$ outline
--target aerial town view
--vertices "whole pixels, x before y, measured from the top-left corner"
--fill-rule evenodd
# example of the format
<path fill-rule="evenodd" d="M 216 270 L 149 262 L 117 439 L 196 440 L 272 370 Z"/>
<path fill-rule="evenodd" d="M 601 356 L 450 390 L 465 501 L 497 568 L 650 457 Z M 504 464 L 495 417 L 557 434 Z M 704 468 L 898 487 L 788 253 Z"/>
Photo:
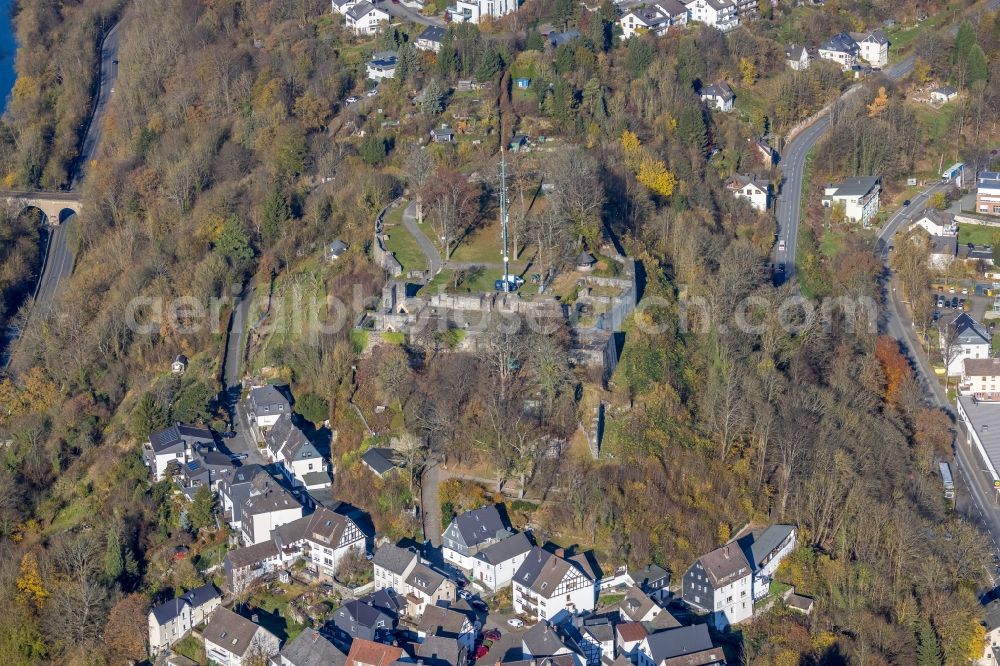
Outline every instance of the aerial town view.
<path fill-rule="evenodd" d="M 1000 666 L 1000 0 L 0 0 L 0 664 L 77 666 Z"/>

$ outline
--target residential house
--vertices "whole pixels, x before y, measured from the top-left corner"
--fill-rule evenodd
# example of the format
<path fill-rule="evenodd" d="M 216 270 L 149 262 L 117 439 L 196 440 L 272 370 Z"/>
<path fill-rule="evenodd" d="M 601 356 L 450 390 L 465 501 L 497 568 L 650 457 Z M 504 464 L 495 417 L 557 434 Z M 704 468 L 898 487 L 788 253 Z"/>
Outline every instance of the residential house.
<path fill-rule="evenodd" d="M 880 28 L 867 32 L 851 32 L 850 36 L 858 46 L 858 57 L 868 63 L 871 67 L 880 69 L 888 64 L 888 54 L 890 43 L 884 32 Z"/>
<path fill-rule="evenodd" d="M 722 629 L 750 618 L 753 611 L 752 584 L 753 575 L 751 566 L 738 544 L 731 542 L 699 558 L 684 574 L 682 588 L 682 600 L 695 610 L 712 614 L 710 620 L 716 628 Z"/>
<path fill-rule="evenodd" d="M 390 589 L 400 594 L 405 594 L 406 590 L 405 581 L 419 561 L 417 553 L 392 544 L 386 543 L 377 548 L 373 557 L 375 589 Z"/>
<path fill-rule="evenodd" d="M 457 0 L 454 6 L 447 9 L 450 19 L 455 22 L 480 23 L 483 19 L 496 18 L 502 17 L 517 10 L 520 0 Z"/>
<path fill-rule="evenodd" d="M 965 261 L 973 262 L 977 264 L 981 263 L 991 267 L 994 263 L 993 258 L 993 249 L 991 244 L 985 244 L 963 243 L 958 246 L 958 257 Z"/>
<path fill-rule="evenodd" d="M 195 627 L 205 622 L 216 608 L 221 604 L 221 593 L 213 584 L 209 583 L 188 591 L 181 598 L 187 603 L 191 610 L 191 619 L 192 627 Z"/>
<path fill-rule="evenodd" d="M 736 7 L 737 15 L 741 22 L 745 23 L 747 20 L 759 17 L 759 0 L 733 0 Z"/>
<path fill-rule="evenodd" d="M 701 92 L 701 100 L 707 103 L 711 107 L 723 112 L 727 112 L 732 111 L 735 99 L 735 95 L 729 85 L 724 82 L 717 82 L 703 88 Z"/>
<path fill-rule="evenodd" d="M 942 317 L 939 322 L 940 344 L 942 355 L 946 362 L 947 376 L 960 376 L 964 370 L 964 359 L 986 359 L 990 357 L 990 345 L 991 335 L 985 327 L 965 312 L 956 314 Z"/>
<path fill-rule="evenodd" d="M 831 61 L 839 64 L 844 71 L 850 70 L 857 64 L 857 60 L 859 53 L 859 48 L 857 44 L 850 34 L 843 32 L 832 37 L 821 45 L 818 50 L 818 54 L 819 58 Z"/>
<path fill-rule="evenodd" d="M 259 579 L 276 571 L 281 568 L 281 558 L 279 550 L 275 542 L 268 540 L 257 544 L 228 551 L 223 562 L 223 569 L 228 589 L 234 594 L 239 594 Z"/>
<path fill-rule="evenodd" d="M 562 45 L 571 43 L 579 39 L 581 35 L 577 30 L 573 29 L 559 32 L 555 31 L 551 32 L 547 35 L 547 41 L 552 48 L 557 48 Z"/>
<path fill-rule="evenodd" d="M 269 462 L 277 463 L 280 470 L 293 487 L 307 486 L 307 475 L 314 473 L 320 474 L 320 478 L 314 479 L 310 477 L 310 481 L 321 486 L 330 485 L 326 459 L 293 422 L 290 414 L 284 414 L 277 419 L 273 426 L 263 435 Z"/>
<path fill-rule="evenodd" d="M 417 38 L 415 45 L 417 49 L 428 51 L 432 51 L 436 53 L 440 52 L 442 42 L 446 29 L 442 26 L 431 25 L 426 27 Z"/>
<path fill-rule="evenodd" d="M 605 616 L 582 619 L 579 623 L 572 623 L 576 631 L 574 635 L 574 643 L 582 653 L 588 666 L 596 666 L 603 663 L 612 661 L 616 656 L 615 643 L 616 636 L 614 624 Z"/>
<path fill-rule="evenodd" d="M 278 654 L 280 646 L 279 638 L 264 628 L 224 607 L 219 607 L 213 614 L 203 633 L 204 645 L 207 658 L 219 666 L 243 666 L 243 664 L 258 663 L 262 658 L 266 659 Z"/>
<path fill-rule="evenodd" d="M 995 172 L 983 171 L 978 173 L 977 177 L 976 200 L 976 210 L 980 213 L 996 215 L 1000 215 L 1000 172 Z"/>
<path fill-rule="evenodd" d="M 522 636 L 522 653 L 533 660 L 567 655 L 574 656 L 576 652 L 568 646 L 548 621 L 539 621 Z"/>
<path fill-rule="evenodd" d="M 514 575 L 523 563 L 533 546 L 531 539 L 524 533 L 519 533 L 487 546 L 476 553 L 472 559 L 472 575 L 475 582 L 487 590 L 495 592 L 510 585 Z"/>
<path fill-rule="evenodd" d="M 954 214 L 930 208 L 925 208 L 912 226 L 916 226 L 923 229 L 932 236 L 957 236 L 958 232 L 958 226 L 954 218 Z"/>
<path fill-rule="evenodd" d="M 156 481 L 165 480 L 169 468 L 175 467 L 179 470 L 181 466 L 189 461 L 195 449 L 201 447 L 215 448 L 215 441 L 213 433 L 205 428 L 177 423 L 162 430 L 150 434 L 149 439 L 143 446 L 143 460 Z"/>
<path fill-rule="evenodd" d="M 350 518 L 323 507 L 318 507 L 313 513 L 277 527 L 271 535 L 281 554 L 282 562 L 288 564 L 295 561 L 304 560 L 307 564 L 307 568 L 313 576 L 321 580 L 332 580 L 344 560 L 352 553 L 363 554 L 366 549 L 366 537 L 358 525 Z"/>
<path fill-rule="evenodd" d="M 457 639 L 444 636 L 432 635 L 417 645 L 414 651 L 417 663 L 427 666 L 452 666 L 466 664 L 469 660 L 469 648 Z"/>
<path fill-rule="evenodd" d="M 291 413 L 291 406 L 288 398 L 272 385 L 265 385 L 251 388 L 246 403 L 246 409 L 249 423 L 257 441 L 263 441 L 263 436 L 266 431 L 274 426 L 282 415 L 287 415 Z"/>
<path fill-rule="evenodd" d="M 514 533 L 505 514 L 501 514 L 499 505 L 491 505 L 469 511 L 454 517 L 442 535 L 442 551 L 444 560 L 468 571 L 473 570 L 473 558 L 479 550 L 509 537 Z"/>
<path fill-rule="evenodd" d="M 456 135 L 455 130 L 446 124 L 442 124 L 441 126 L 430 130 L 430 137 L 432 142 L 437 143 L 453 143 Z"/>
<path fill-rule="evenodd" d="M 418 640 L 425 641 L 432 637 L 442 637 L 455 640 L 469 652 L 473 650 L 477 632 L 470 615 L 436 605 L 428 605 L 425 609 L 416 629 Z"/>
<path fill-rule="evenodd" d="M 528 554 L 513 578 L 513 604 L 515 613 L 542 620 L 555 621 L 562 617 L 594 610 L 596 598 L 596 579 L 587 573 L 586 558 L 579 556 L 567 559 L 561 548 L 554 553 L 535 546 Z"/>
<path fill-rule="evenodd" d="M 373 473 L 380 478 L 384 478 L 388 473 L 398 468 L 398 455 L 393 449 L 387 448 L 371 448 L 364 453 L 361 458 L 362 463 Z"/>
<path fill-rule="evenodd" d="M 622 622 L 652 622 L 660 615 L 666 612 L 638 587 L 629 587 L 623 599 L 615 605 Z"/>
<path fill-rule="evenodd" d="M 457 587 L 453 581 L 421 562 L 417 562 L 404 581 L 403 595 L 407 603 L 406 614 L 412 617 L 419 617 L 423 615 L 427 607 L 436 605 L 440 602 L 454 602 L 457 594 Z"/>
<path fill-rule="evenodd" d="M 367 77 L 372 80 L 379 81 L 390 78 L 394 78 L 398 60 L 396 53 L 388 51 L 374 53 L 372 59 L 366 65 Z"/>
<path fill-rule="evenodd" d="M 964 358 L 963 363 L 963 368 L 958 387 L 960 395 L 972 397 L 981 402 L 1000 402 L 1000 358 Z"/>
<path fill-rule="evenodd" d="M 810 62 L 810 56 L 805 46 L 790 44 L 785 47 L 785 54 L 786 62 L 791 69 L 798 71 L 808 69 Z"/>
<path fill-rule="evenodd" d="M 286 644 L 272 661 L 277 666 L 344 666 L 348 656 L 342 652 L 331 642 L 314 629 L 307 626 L 295 639 Z"/>
<path fill-rule="evenodd" d="M 932 90 L 931 89 L 930 96 L 931 100 L 941 103 L 946 103 L 951 101 L 956 98 L 958 94 L 958 90 L 950 86 L 943 86 Z"/>
<path fill-rule="evenodd" d="M 271 480 L 264 483 L 263 489 L 247 498 L 242 505 L 241 533 L 244 544 L 251 545 L 271 540 L 271 531 L 283 524 L 289 523 L 302 517 L 302 504 L 275 481 Z"/>
<path fill-rule="evenodd" d="M 637 586 L 640 590 L 652 598 L 657 600 L 662 599 L 669 593 L 670 574 L 663 568 L 655 564 L 650 564 L 642 569 L 628 572 L 628 576 L 633 585 Z"/>
<path fill-rule="evenodd" d="M 387 12 L 375 6 L 367 0 L 361 0 L 350 7 L 344 14 L 346 27 L 359 35 L 372 35 L 377 33 L 382 25 L 389 22 L 390 16 Z"/>
<path fill-rule="evenodd" d="M 797 531 L 794 525 L 779 524 L 770 526 L 759 535 L 751 534 L 738 540 L 753 571 L 753 580 L 752 585 L 753 597 L 755 601 L 763 598 L 768 594 L 773 576 L 781 561 L 795 550 Z"/>
<path fill-rule="evenodd" d="M 957 235 L 930 236 L 930 249 L 928 257 L 928 264 L 933 270 L 944 271 L 958 255 L 958 244 Z"/>
<path fill-rule="evenodd" d="M 828 184 L 825 188 L 822 203 L 824 207 L 831 207 L 837 204 L 843 204 L 845 217 L 850 221 L 862 223 L 866 228 L 877 213 L 880 205 L 880 177 L 850 177 L 837 184 Z"/>
<path fill-rule="evenodd" d="M 175 358 L 171 365 L 171 372 L 175 375 L 183 375 L 186 371 L 188 364 L 188 358 L 182 354 L 178 354 Z"/>
<path fill-rule="evenodd" d="M 727 191 L 738 198 L 746 199 L 757 212 L 763 212 L 768 209 L 770 202 L 770 184 L 768 180 L 759 177 L 755 174 L 736 173 L 727 180 L 725 186 Z"/>
<path fill-rule="evenodd" d="M 725 656 L 723 650 L 713 644 L 706 625 L 702 624 L 675 628 L 651 634 L 644 639 L 637 653 L 637 666 L 708 666 L 725 663 Z"/>
<path fill-rule="evenodd" d="M 167 649 L 182 638 L 192 627 L 191 606 L 183 598 L 175 598 L 151 608 L 148 614 L 148 636 L 150 653 L 155 655 Z"/>
<path fill-rule="evenodd" d="M 762 138 L 757 138 L 753 140 L 754 147 L 763 165 L 767 168 L 771 168 L 777 163 L 778 157 L 777 151 L 765 140 Z"/>
<path fill-rule="evenodd" d="M 810 615 L 814 609 L 815 605 L 814 599 L 806 596 L 795 593 L 789 590 L 784 597 L 785 606 L 790 609 L 805 615 Z"/>
<path fill-rule="evenodd" d="M 339 239 L 336 239 L 327 246 L 327 260 L 331 262 L 335 261 L 347 252 L 349 248 L 348 244 Z"/>
<path fill-rule="evenodd" d="M 986 604 L 983 624 L 986 631 L 982 657 L 977 660 L 977 666 L 997 666 L 1000 662 L 1000 598 Z"/>
<path fill-rule="evenodd" d="M 650 33 L 656 36 L 661 36 L 667 33 L 671 27 L 683 27 L 688 23 L 689 10 L 680 0 L 661 0 L 653 2 L 639 3 L 624 12 L 617 22 L 621 28 L 623 40 L 638 34 Z"/>
<path fill-rule="evenodd" d="M 404 651 L 398 647 L 361 639 L 356 639 L 351 645 L 345 666 L 391 666 L 406 656 Z"/>
<path fill-rule="evenodd" d="M 241 530 L 242 510 L 244 503 L 251 495 L 267 486 L 273 479 L 262 466 L 255 464 L 238 467 L 229 475 L 222 478 L 218 484 L 218 496 L 224 519 L 234 531 Z"/>
<path fill-rule="evenodd" d="M 338 639 L 346 645 L 357 639 L 381 642 L 392 634 L 397 624 L 397 616 L 362 600 L 354 600 L 346 603 L 334 613 L 332 623 Z"/>
<path fill-rule="evenodd" d="M 716 28 L 726 33 L 739 25 L 739 16 L 736 2 L 732 0 L 688 0 L 686 4 L 689 14 L 690 20 L 700 22 Z"/>
<path fill-rule="evenodd" d="M 619 622 L 615 627 L 616 648 L 619 655 L 625 657 L 629 663 L 633 664 L 637 661 L 639 649 L 648 635 L 646 628 L 642 623 L 630 622 Z"/>

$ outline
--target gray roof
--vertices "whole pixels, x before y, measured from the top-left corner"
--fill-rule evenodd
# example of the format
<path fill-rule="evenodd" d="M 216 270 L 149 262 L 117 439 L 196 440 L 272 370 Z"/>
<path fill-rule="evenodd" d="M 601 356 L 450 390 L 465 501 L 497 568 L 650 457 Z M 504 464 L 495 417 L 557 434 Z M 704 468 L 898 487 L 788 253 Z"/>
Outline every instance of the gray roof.
<path fill-rule="evenodd" d="M 998 628 L 1000 628 L 1000 599 L 996 599 L 985 605 L 985 612 L 984 623 L 988 632 Z"/>
<path fill-rule="evenodd" d="M 445 27 L 432 25 L 424 29 L 417 39 L 441 43 L 446 31 Z"/>
<path fill-rule="evenodd" d="M 982 445 L 991 464 L 995 469 L 1000 470 L 1000 403 L 981 402 L 970 396 L 959 396 L 958 402 L 968 419 L 971 426 Z"/>
<path fill-rule="evenodd" d="M 580 38 L 580 32 L 574 29 L 566 31 L 550 33 L 549 40 L 552 45 L 557 46 L 568 43 Z"/>
<path fill-rule="evenodd" d="M 804 53 L 808 53 L 804 46 L 791 44 L 786 46 L 785 51 L 785 55 L 786 59 L 791 60 L 799 61 Z"/>
<path fill-rule="evenodd" d="M 323 507 L 319 507 L 313 513 L 277 527 L 272 532 L 278 545 L 283 547 L 304 539 L 332 548 L 336 548 L 340 543 L 346 529 L 355 523 L 349 518 Z"/>
<path fill-rule="evenodd" d="M 966 358 L 964 361 L 964 373 L 969 376 L 996 376 L 1000 375 L 1000 358 Z"/>
<path fill-rule="evenodd" d="M 278 413 L 286 413 L 290 411 L 290 404 L 287 398 L 273 385 L 267 385 L 253 388 L 252 387 L 248 398 L 250 407 L 257 416 L 271 415 Z"/>
<path fill-rule="evenodd" d="M 219 607 L 213 613 L 203 632 L 204 639 L 222 647 L 234 654 L 244 656 L 251 645 L 256 634 L 262 627 L 224 607 Z"/>
<path fill-rule="evenodd" d="M 839 183 L 830 185 L 827 187 L 836 188 L 835 196 L 863 196 L 873 189 L 880 181 L 879 177 L 872 177 L 852 177 L 846 178 Z"/>
<path fill-rule="evenodd" d="M 443 636 L 430 636 L 417 646 L 415 651 L 417 657 L 430 666 L 462 666 L 465 660 L 463 658 L 464 648 L 456 639 Z"/>
<path fill-rule="evenodd" d="M 762 533 L 753 539 L 745 549 L 745 553 L 751 566 L 756 570 L 767 560 L 771 553 L 783 543 L 796 528 L 792 525 L 779 524 L 770 526 Z"/>
<path fill-rule="evenodd" d="M 515 574 L 513 580 L 530 589 L 537 594 L 546 598 L 551 598 L 555 592 L 559 584 L 572 569 L 592 580 L 594 579 L 569 561 L 539 547 L 533 547 Z"/>
<path fill-rule="evenodd" d="M 706 0 L 707 4 L 717 11 L 731 7 L 735 4 L 732 0 Z"/>
<path fill-rule="evenodd" d="M 957 236 L 953 235 L 949 236 L 943 236 L 933 235 L 930 237 L 931 243 L 931 247 L 930 251 L 931 255 L 944 255 L 953 257 L 958 254 L 958 241 Z"/>
<path fill-rule="evenodd" d="M 735 98 L 735 95 L 728 84 L 720 81 L 707 86 L 703 88 L 701 94 L 703 98 L 708 97 L 716 97 L 727 101 Z"/>
<path fill-rule="evenodd" d="M 785 600 L 785 605 L 791 608 L 807 613 L 811 612 L 814 605 L 814 600 L 810 597 L 791 592 Z"/>
<path fill-rule="evenodd" d="M 490 505 L 455 516 L 452 522 L 462 536 L 465 543 L 468 547 L 473 547 L 495 539 L 505 533 L 509 533 L 511 529 L 505 518 L 500 512 L 497 505 Z"/>
<path fill-rule="evenodd" d="M 268 540 L 260 543 L 232 550 L 227 553 L 225 558 L 229 563 L 231 567 L 237 569 L 247 567 L 270 558 L 276 557 L 279 553 L 278 548 L 273 540 Z"/>
<path fill-rule="evenodd" d="M 963 312 L 947 317 L 942 317 L 940 325 L 941 330 L 953 329 L 954 333 L 948 332 L 948 337 L 954 336 L 954 341 L 959 344 L 990 344 L 990 335 L 987 329 L 967 313 Z"/>
<path fill-rule="evenodd" d="M 958 90 L 956 88 L 949 86 L 942 86 L 930 91 L 933 93 L 938 93 L 943 94 L 949 96 L 957 94 Z"/>
<path fill-rule="evenodd" d="M 161 626 L 171 621 L 180 616 L 186 604 L 184 598 L 178 597 L 162 603 L 151 609 L 152 614 L 156 620 Z"/>
<path fill-rule="evenodd" d="M 270 512 L 301 507 L 297 499 L 279 485 L 275 483 L 262 493 L 249 497 L 241 508 L 246 515 L 257 515 Z"/>
<path fill-rule="evenodd" d="M 346 603 L 336 611 L 335 616 L 338 619 L 349 619 L 362 626 L 371 629 L 376 628 L 379 621 L 388 618 L 391 622 L 392 618 L 387 613 L 371 605 L 360 600 L 354 600 Z"/>
<path fill-rule="evenodd" d="M 545 621 L 540 621 L 525 633 L 522 639 L 523 650 L 532 657 L 549 657 L 566 650 L 566 646 L 552 627 Z"/>
<path fill-rule="evenodd" d="M 446 579 L 445 576 L 425 565 L 418 562 L 409 575 L 405 580 L 408 585 L 419 590 L 425 594 L 430 595 L 439 589 Z"/>
<path fill-rule="evenodd" d="M 190 590 L 182 596 L 192 607 L 197 608 L 203 605 L 213 599 L 221 599 L 221 592 L 212 584 L 210 583 Z"/>
<path fill-rule="evenodd" d="M 644 592 L 637 587 L 630 587 L 627 591 L 624 598 L 617 604 L 620 613 L 629 621 L 643 621 L 647 613 L 658 607 Z"/>
<path fill-rule="evenodd" d="M 321 456 L 318 451 L 301 430 L 292 422 L 291 415 L 286 413 L 281 415 L 272 427 L 264 435 L 267 447 L 276 458 L 279 454 L 287 461 L 302 458 L 316 458 Z"/>
<path fill-rule="evenodd" d="M 718 653 L 720 662 L 723 658 L 722 648 L 715 648 L 709 635 L 707 625 L 701 624 L 662 631 L 647 637 L 653 663 L 658 664 L 665 660 L 715 649 Z"/>
<path fill-rule="evenodd" d="M 211 431 L 204 428 L 177 423 L 162 430 L 150 434 L 149 441 L 154 451 L 159 452 L 186 441 L 190 444 L 201 442 L 214 442 L 214 437 Z"/>
<path fill-rule="evenodd" d="M 429 636 L 436 635 L 456 638 L 461 635 L 462 630 L 469 619 L 467 615 L 454 610 L 441 607 L 428 605 L 425 609 L 417 630 Z"/>
<path fill-rule="evenodd" d="M 394 462 L 395 458 L 395 450 L 388 448 L 370 448 L 362 456 L 362 461 L 378 475 L 381 477 L 396 467 Z"/>
<path fill-rule="evenodd" d="M 994 188 L 1000 187 L 1000 172 L 981 171 L 977 175 L 977 186 L 984 186 Z"/>
<path fill-rule="evenodd" d="M 476 554 L 475 557 L 480 560 L 489 564 L 496 565 L 514 558 L 531 550 L 533 546 L 531 539 L 524 533 L 518 533 L 514 535 L 490 545 Z"/>
<path fill-rule="evenodd" d="M 329 641 L 312 628 L 306 627 L 300 635 L 290 642 L 281 650 L 280 655 L 294 666 L 344 666 L 347 659 L 346 655 L 338 649 Z"/>
<path fill-rule="evenodd" d="M 885 33 L 880 29 L 876 29 L 868 32 L 851 32 L 850 36 L 858 43 L 869 41 L 879 44 L 888 44 L 889 41 Z"/>
<path fill-rule="evenodd" d="M 375 552 L 373 561 L 375 565 L 383 568 L 397 575 L 401 575 L 417 556 L 415 552 L 401 548 L 392 544 L 384 544 L 378 548 Z"/>
<path fill-rule="evenodd" d="M 640 570 L 631 573 L 630 576 L 635 583 L 641 587 L 665 580 L 669 581 L 670 574 L 663 568 L 653 563 Z"/>
<path fill-rule="evenodd" d="M 953 213 L 938 210 L 934 208 L 925 208 L 917 218 L 917 222 L 927 219 L 938 225 L 945 226 L 950 226 L 955 224 L 955 218 Z"/>
<path fill-rule="evenodd" d="M 858 51 L 858 46 L 854 39 L 847 33 L 842 32 L 832 37 L 821 45 L 819 49 L 830 51 L 834 51 L 856 55 Z"/>
<path fill-rule="evenodd" d="M 766 193 L 769 192 L 770 184 L 769 180 L 750 173 L 734 173 L 726 182 L 726 187 L 729 188 L 741 189 L 751 184 Z"/>
<path fill-rule="evenodd" d="M 342 254 L 347 251 L 349 247 L 346 243 L 339 239 L 337 239 L 330 243 L 328 247 L 328 251 L 331 255 L 338 256 Z"/>
<path fill-rule="evenodd" d="M 751 568 L 743 552 L 737 543 L 733 542 L 725 545 L 701 557 L 700 561 L 712 585 L 716 589 L 750 574 Z"/>
<path fill-rule="evenodd" d="M 593 266 L 596 262 L 596 258 L 590 253 L 583 249 L 576 259 L 576 266 Z"/>
<path fill-rule="evenodd" d="M 392 617 L 397 617 L 404 604 L 403 600 L 392 589 L 380 589 L 359 599 L 358 600 L 375 608 Z"/>
<path fill-rule="evenodd" d="M 349 17 L 356 21 L 362 18 L 376 8 L 373 4 L 367 0 L 363 0 L 350 8 L 346 13 Z"/>

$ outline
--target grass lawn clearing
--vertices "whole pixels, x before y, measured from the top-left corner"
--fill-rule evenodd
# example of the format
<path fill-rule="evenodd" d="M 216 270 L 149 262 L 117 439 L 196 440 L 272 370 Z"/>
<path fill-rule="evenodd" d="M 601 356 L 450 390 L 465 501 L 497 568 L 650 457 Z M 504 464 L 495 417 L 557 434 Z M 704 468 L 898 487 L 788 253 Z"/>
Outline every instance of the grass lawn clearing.
<path fill-rule="evenodd" d="M 958 242 L 961 244 L 973 243 L 974 244 L 994 244 L 996 240 L 1000 240 L 1000 227 L 995 227 L 984 225 L 979 225 L 963 223 L 959 225 Z"/>

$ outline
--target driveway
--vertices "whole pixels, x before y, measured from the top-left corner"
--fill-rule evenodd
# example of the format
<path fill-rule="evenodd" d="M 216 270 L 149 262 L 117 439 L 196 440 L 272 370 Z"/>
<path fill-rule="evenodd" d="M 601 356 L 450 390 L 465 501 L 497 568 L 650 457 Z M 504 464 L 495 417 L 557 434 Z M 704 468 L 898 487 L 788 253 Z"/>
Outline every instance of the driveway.
<path fill-rule="evenodd" d="M 441 18 L 424 16 L 417 11 L 400 3 L 395 3 L 390 0 L 374 0 L 373 4 L 377 7 L 388 13 L 393 17 L 400 20 L 427 26 L 445 26 L 445 21 Z"/>
<path fill-rule="evenodd" d="M 416 202 L 410 202 L 404 210 L 402 217 L 403 225 L 416 241 L 426 258 L 428 274 L 432 276 L 436 275 L 441 269 L 442 265 L 442 260 L 439 252 L 432 242 L 418 225 L 416 218 Z"/>

